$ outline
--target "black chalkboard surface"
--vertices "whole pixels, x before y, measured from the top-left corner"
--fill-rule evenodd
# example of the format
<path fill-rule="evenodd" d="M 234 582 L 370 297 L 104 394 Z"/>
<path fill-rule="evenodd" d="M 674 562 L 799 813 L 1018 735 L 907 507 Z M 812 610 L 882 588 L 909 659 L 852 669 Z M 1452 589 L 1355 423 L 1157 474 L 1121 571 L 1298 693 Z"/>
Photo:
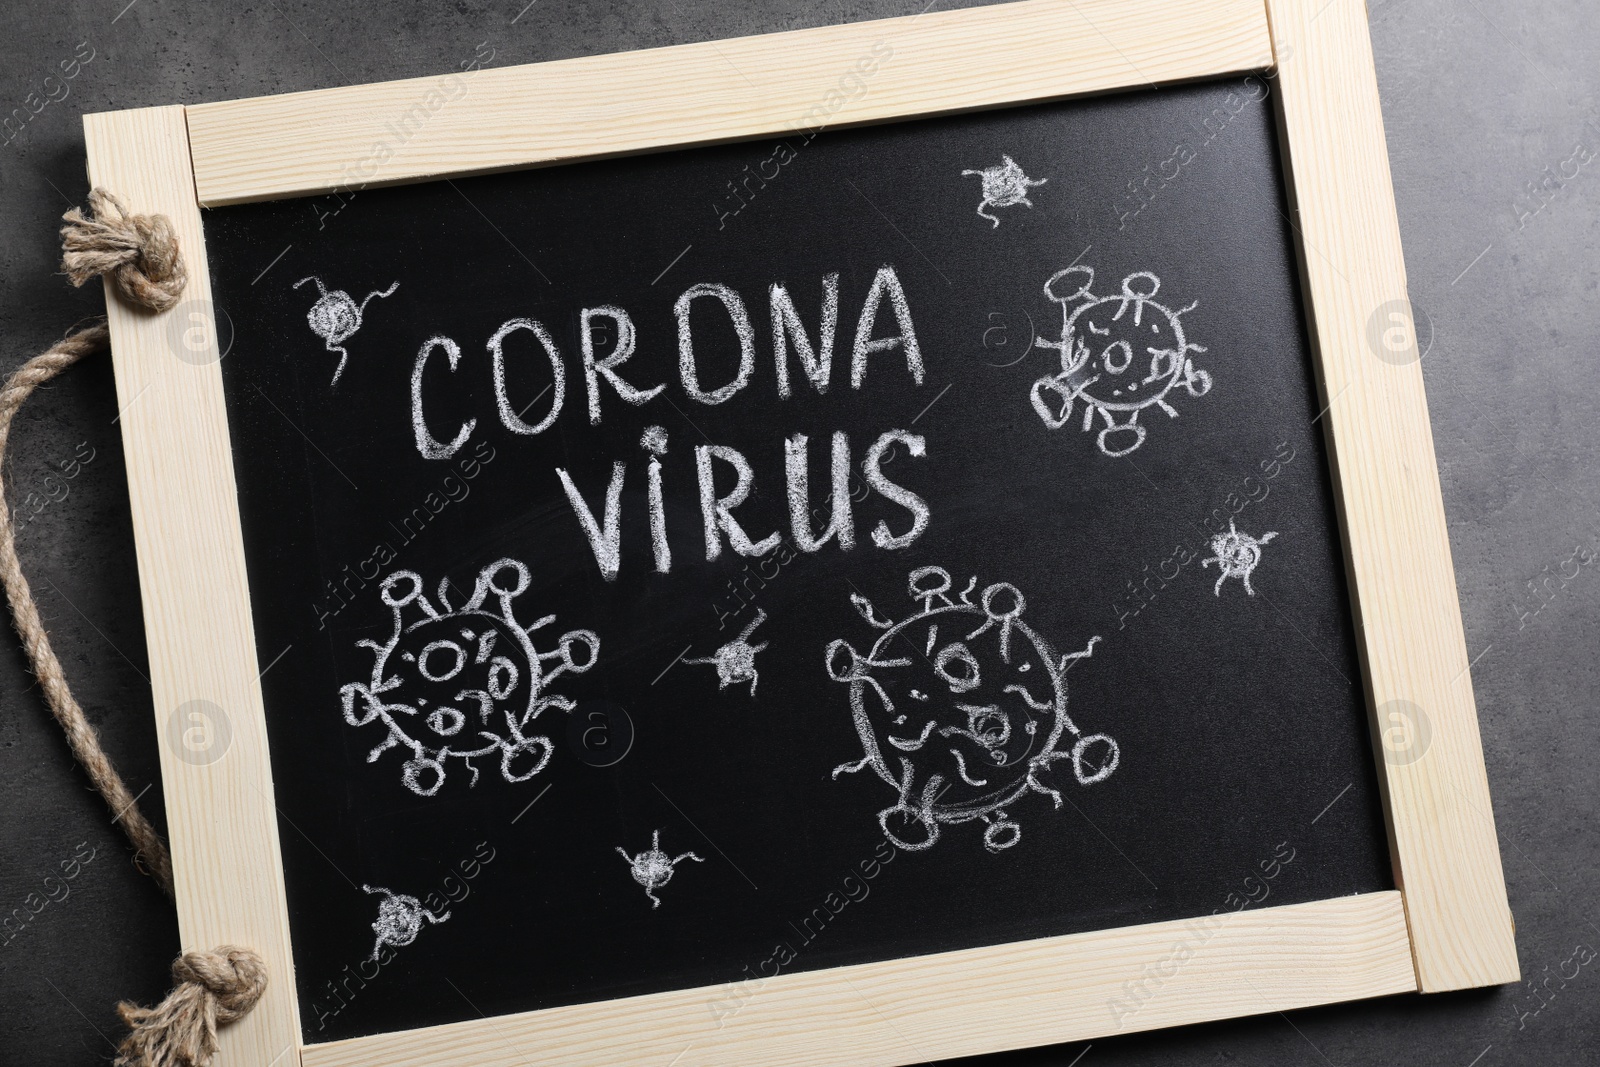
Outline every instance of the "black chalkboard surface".
<path fill-rule="evenodd" d="M 216 299 L 233 336 L 223 363 L 267 712 L 302 1018 L 309 1042 L 698 985 L 713 1016 L 740 1010 L 740 982 L 753 977 L 1392 888 L 1343 569 L 1265 81 L 1256 77 L 1088 100 L 207 212 Z"/>

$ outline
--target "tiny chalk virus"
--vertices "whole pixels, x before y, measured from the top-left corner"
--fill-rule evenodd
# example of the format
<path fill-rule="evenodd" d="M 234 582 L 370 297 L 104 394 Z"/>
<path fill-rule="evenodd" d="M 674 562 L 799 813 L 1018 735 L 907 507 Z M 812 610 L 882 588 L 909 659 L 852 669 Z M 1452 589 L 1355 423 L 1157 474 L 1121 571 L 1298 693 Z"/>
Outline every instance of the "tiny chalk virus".
<path fill-rule="evenodd" d="M 372 292 L 358 305 L 348 293 L 341 290 L 328 291 L 318 276 L 308 276 L 295 283 L 293 288 L 297 289 L 308 281 L 316 283 L 320 296 L 307 313 L 307 321 L 313 333 L 323 340 L 327 351 L 337 352 L 341 357 L 329 386 L 336 386 L 348 359 L 348 353 L 342 344 L 360 329 L 365 306 L 375 297 L 388 298 L 398 287 L 398 281 L 391 284 L 388 289 Z"/>
<path fill-rule="evenodd" d="M 865 655 L 840 638 L 827 645 L 824 665 L 830 677 L 849 686 L 850 704 L 864 756 L 833 768 L 832 778 L 869 769 L 895 792 L 896 800 L 877 814 L 881 828 L 895 846 L 914 851 L 932 847 L 945 826 L 982 820 L 984 846 L 993 853 L 1017 845 L 1023 831 L 1005 810 L 1032 792 L 1047 795 L 1059 809 L 1062 795 L 1045 780 L 1055 763 L 1066 761 L 1080 786 L 1102 782 L 1119 767 L 1118 743 L 1104 733 L 1084 734 L 1067 714 L 1066 672 L 1075 661 L 1090 657 L 1099 636 L 1091 637 L 1084 649 L 1061 655 L 1023 620 L 1025 598 L 1017 588 L 1004 582 L 990 584 L 974 601 L 975 577 L 955 596 L 949 572 L 935 566 L 910 571 L 909 594 L 921 608 L 901 621 L 883 620 L 870 602 L 858 594 L 850 596 L 857 611 L 880 635 Z"/>
<path fill-rule="evenodd" d="M 500 774 L 508 783 L 527 781 L 544 768 L 554 747 L 548 737 L 528 732 L 529 725 L 548 709 L 571 712 L 574 702 L 547 690 L 561 674 L 587 672 L 598 659 L 600 640 L 591 630 L 565 632 L 552 651 L 538 651 L 531 635 L 556 621 L 552 614 L 525 626 L 517 621 L 512 602 L 530 586 L 527 566 L 505 558 L 482 568 L 472 594 L 458 607 L 451 607 L 449 579 L 440 582 L 436 606 L 423 591 L 423 579 L 413 571 L 395 571 L 383 581 L 379 596 L 393 613 L 393 632 L 386 642 L 357 641 L 375 655 L 370 681 L 345 684 L 340 691 L 345 722 L 354 727 L 381 726 L 386 734 L 366 758 L 372 764 L 391 748 L 410 753 L 401 768 L 402 785 L 420 796 L 434 796 L 444 784 L 452 760 L 467 767 L 474 787 L 479 778 L 478 758 L 498 756 Z M 406 609 L 414 608 L 418 617 L 407 622 Z M 497 609 L 486 604 L 492 595 Z"/>
<path fill-rule="evenodd" d="M 1048 428 L 1059 429 L 1073 416 L 1075 403 L 1083 402 L 1082 431 L 1091 430 L 1098 415 L 1103 424 L 1096 441 L 1103 454 L 1114 458 L 1130 454 L 1143 444 L 1148 430 L 1138 420 L 1142 411 L 1154 407 L 1175 419 L 1179 413 L 1168 400 L 1180 385 L 1192 397 L 1203 397 L 1212 387 L 1211 375 L 1195 366 L 1189 354 L 1207 350 L 1187 340 L 1180 316 L 1196 308 L 1197 302 L 1177 310 L 1154 300 L 1161 280 L 1146 270 L 1127 275 L 1119 293 L 1098 297 L 1091 292 L 1095 272 L 1087 266 L 1072 266 L 1053 275 L 1043 288 L 1047 298 L 1061 306 L 1063 323 L 1061 340 L 1036 339 L 1036 344 L 1061 351 L 1061 372 L 1036 380 L 1031 391 L 1032 406 Z M 1148 364 L 1136 362 L 1147 354 Z"/>
<path fill-rule="evenodd" d="M 758 679 L 758 673 L 755 662 L 755 654 L 767 648 L 767 641 L 751 646 L 749 639 L 755 629 L 767 619 L 765 611 L 758 608 L 757 615 L 738 637 L 718 648 L 711 657 L 684 659 L 685 665 L 715 665 L 719 678 L 719 690 L 736 683 L 750 682 L 750 697 L 755 696 Z"/>
<path fill-rule="evenodd" d="M 364 892 L 384 897 L 379 903 L 378 919 L 370 925 L 377 937 L 368 962 L 376 961 L 384 946 L 399 947 L 408 945 L 415 941 L 424 923 L 437 924 L 447 921 L 451 916 L 449 910 L 438 916 L 423 905 L 416 897 L 404 894 L 397 894 L 386 888 L 363 885 Z"/>
<path fill-rule="evenodd" d="M 1214 562 L 1218 565 L 1220 573 L 1214 588 L 1214 595 L 1219 596 L 1222 585 L 1229 578 L 1239 577 L 1247 593 L 1253 597 L 1254 591 L 1251 582 L 1251 574 L 1260 562 L 1262 554 L 1261 547 L 1271 541 L 1278 535 L 1276 531 L 1269 532 L 1258 538 L 1237 531 L 1231 518 L 1228 532 L 1214 536 L 1209 543 L 1214 556 L 1202 561 L 1202 566 L 1207 567 Z"/>
<path fill-rule="evenodd" d="M 1020 204 L 1030 207 L 1034 206 L 1028 195 L 1029 188 L 1047 183 L 1049 179 L 1031 180 L 1009 155 L 1004 155 L 1001 164 L 979 170 L 968 169 L 961 172 L 963 176 L 975 175 L 980 177 L 982 198 L 977 210 L 978 215 L 991 221 L 993 228 L 998 228 L 1001 220 L 996 215 L 986 212 L 984 208 L 1005 207 Z"/>
<path fill-rule="evenodd" d="M 659 831 L 654 831 L 651 848 L 631 857 L 621 846 L 615 849 L 630 866 L 630 873 L 634 881 L 643 887 L 647 896 L 652 902 L 652 909 L 659 908 L 661 902 L 655 895 L 654 891 L 666 885 L 672 878 L 676 865 L 686 859 L 703 862 L 699 856 L 690 851 L 670 859 L 659 847 Z"/>

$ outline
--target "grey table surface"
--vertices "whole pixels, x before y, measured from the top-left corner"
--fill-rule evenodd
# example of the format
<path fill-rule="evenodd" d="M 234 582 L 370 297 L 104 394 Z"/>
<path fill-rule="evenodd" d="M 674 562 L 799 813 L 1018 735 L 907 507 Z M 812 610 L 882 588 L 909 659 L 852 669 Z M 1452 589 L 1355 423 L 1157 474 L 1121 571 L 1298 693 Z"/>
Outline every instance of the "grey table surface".
<path fill-rule="evenodd" d="M 1415 995 L 999 1055 L 990 1062 L 1053 1064 L 1407 1064 L 1463 1066 L 1600 1063 L 1600 962 L 1577 966 L 1600 945 L 1594 892 L 1600 847 L 1600 715 L 1600 566 L 1599 472 L 1600 318 L 1600 9 L 1590 0 L 1383 0 L 1368 7 L 1412 300 L 1427 353 L 1423 365 L 1501 848 L 1525 981 L 1521 986 L 1427 997 Z M 528 0 L 327 4 L 98 0 L 8 6 L 0 39 L 0 113 L 28 116 L 0 133 L 0 364 L 6 373 L 104 305 L 99 284 L 73 291 L 59 272 L 58 218 L 87 194 L 80 116 L 87 112 L 285 92 L 436 73 L 490 50 L 496 66 L 915 13 L 924 0 L 858 0 L 848 3 Z M 0 910 L 9 915 L 56 874 L 52 900 L 0 946 L 0 1064 L 87 1064 L 108 1061 L 121 1031 L 111 1006 L 121 997 L 150 1002 L 162 995 L 179 940 L 171 906 L 133 866 L 125 842 L 53 724 L 13 631 L 0 638 Z M 19 550 L 75 691 L 143 805 L 161 822 L 161 793 L 134 551 L 111 368 L 103 358 L 77 368 L 30 400 L 18 419 L 5 469 L 11 502 L 49 501 L 19 532 Z"/>

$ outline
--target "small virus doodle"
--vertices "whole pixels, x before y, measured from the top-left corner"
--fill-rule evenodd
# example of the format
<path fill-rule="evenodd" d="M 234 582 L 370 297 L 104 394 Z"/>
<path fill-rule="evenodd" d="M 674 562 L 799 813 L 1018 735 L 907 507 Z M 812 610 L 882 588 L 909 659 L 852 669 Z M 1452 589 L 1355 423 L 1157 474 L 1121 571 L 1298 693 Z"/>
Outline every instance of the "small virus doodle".
<path fill-rule="evenodd" d="M 1187 340 L 1180 316 L 1196 308 L 1197 302 L 1176 311 L 1154 299 L 1161 285 L 1157 275 L 1143 270 L 1124 277 L 1120 293 L 1096 297 L 1091 291 L 1095 272 L 1087 266 L 1071 266 L 1051 276 L 1043 289 L 1048 298 L 1061 306 L 1063 323 L 1061 340 L 1036 339 L 1036 344 L 1061 351 L 1061 372 L 1038 379 L 1031 388 L 1031 401 L 1038 415 L 1051 430 L 1066 425 L 1078 400 L 1084 403 L 1082 430 L 1090 430 L 1098 413 L 1104 424 L 1096 439 L 1101 452 L 1110 457 L 1126 456 L 1144 444 L 1147 430 L 1138 420 L 1141 412 L 1153 406 L 1175 419 L 1179 414 L 1167 399 L 1180 384 L 1192 398 L 1204 396 L 1213 385 L 1210 374 L 1196 367 L 1188 354 L 1207 350 Z M 1137 351 L 1149 354 L 1147 374 L 1134 366 Z"/>
<path fill-rule="evenodd" d="M 418 936 L 425 920 L 432 925 L 447 921 L 451 916 L 449 910 L 437 916 L 413 896 L 395 893 L 388 889 L 363 884 L 363 890 L 370 894 L 384 896 L 379 904 L 378 919 L 370 925 L 376 936 L 373 951 L 367 962 L 376 961 L 383 946 L 400 947 L 411 944 Z"/>
<path fill-rule="evenodd" d="M 1004 155 L 1001 164 L 979 170 L 968 169 L 961 172 L 963 176 L 975 175 L 981 178 L 982 199 L 977 209 L 978 215 L 991 221 L 993 228 L 998 228 L 1000 220 L 997 216 L 986 212 L 984 208 L 1009 206 L 1020 204 L 1030 207 L 1034 205 L 1028 196 L 1029 188 L 1047 183 L 1049 179 L 1034 180 L 1027 177 L 1020 166 L 1008 155 Z"/>
<path fill-rule="evenodd" d="M 631 857 L 621 846 L 615 849 L 629 864 L 632 878 L 643 887 L 647 896 L 652 902 L 652 909 L 659 908 L 660 902 L 653 891 L 662 887 L 671 880 L 676 865 L 686 859 L 703 862 L 694 852 L 687 852 L 670 859 L 659 849 L 659 830 L 653 833 L 651 848 Z"/>
<path fill-rule="evenodd" d="M 1068 761 L 1080 785 L 1099 783 L 1118 769 L 1119 747 L 1108 734 L 1083 734 L 1067 714 L 1066 672 L 1074 661 L 1090 657 L 1099 636 L 1091 637 L 1084 649 L 1062 655 L 1022 620 L 1025 598 L 1017 588 L 1004 582 L 988 585 L 974 603 L 975 577 L 953 598 L 951 574 L 935 566 L 910 571 L 909 594 L 921 609 L 900 622 L 882 619 L 867 598 L 852 593 L 854 608 L 880 635 L 865 655 L 840 638 L 827 645 L 824 664 L 830 677 L 849 686 L 852 714 L 864 752 L 862 759 L 833 768 L 832 778 L 869 768 L 897 794 L 895 802 L 878 813 L 879 824 L 892 844 L 908 850 L 927 849 L 939 839 L 943 825 L 982 820 L 984 845 L 993 853 L 1016 845 L 1023 831 L 1005 810 L 1030 792 L 1044 794 L 1060 809 L 1061 793 L 1041 779 L 1057 761 Z"/>
<path fill-rule="evenodd" d="M 1254 591 L 1249 578 L 1261 559 L 1261 547 L 1271 541 L 1278 535 L 1276 531 L 1269 532 L 1258 538 L 1237 531 L 1231 518 L 1228 533 L 1215 535 L 1210 541 L 1211 549 L 1215 555 L 1202 561 L 1203 568 L 1215 562 L 1219 567 L 1220 574 L 1214 587 L 1214 595 L 1219 596 L 1222 585 L 1228 578 L 1239 577 L 1248 595 L 1254 596 Z"/>
<path fill-rule="evenodd" d="M 358 305 L 348 293 L 341 290 L 328 291 L 318 276 L 308 276 L 295 283 L 293 288 L 297 289 L 308 281 L 315 283 L 321 295 L 307 313 L 308 324 L 313 332 L 324 341 L 326 350 L 339 353 L 341 357 L 329 386 L 336 386 L 348 359 L 348 353 L 342 344 L 360 329 L 365 306 L 375 297 L 388 298 L 398 287 L 398 281 L 391 284 L 388 289 L 372 292 Z"/>
<path fill-rule="evenodd" d="M 755 696 L 758 679 L 758 673 L 755 662 L 755 654 L 768 647 L 766 642 L 751 646 L 749 639 L 755 629 L 767 619 L 764 610 L 758 609 L 756 617 L 737 638 L 723 645 L 711 657 L 684 659 L 684 663 L 690 665 L 715 665 L 719 678 L 719 690 L 736 683 L 750 682 L 750 697 Z"/>
<path fill-rule="evenodd" d="M 471 596 L 455 609 L 449 604 L 449 579 L 440 582 L 436 607 L 423 592 L 423 579 L 413 571 L 395 571 L 383 581 L 379 596 L 393 613 L 393 632 L 384 644 L 362 639 L 356 645 L 371 650 L 375 660 L 369 681 L 345 684 L 340 691 L 345 722 L 357 728 L 379 723 L 387 733 L 366 759 L 371 764 L 392 747 L 410 752 L 400 771 L 403 785 L 420 796 L 434 796 L 444 783 L 451 759 L 466 765 L 476 786 L 479 757 L 499 755 L 499 772 L 507 782 L 523 782 L 544 769 L 553 747 L 548 737 L 526 732 L 533 720 L 550 708 L 571 712 L 575 704 L 567 697 L 547 694 L 551 684 L 565 672 L 583 673 L 597 662 L 600 640 L 591 630 L 565 632 L 553 651 L 538 652 L 530 635 L 556 620 L 551 614 L 525 626 L 516 620 L 512 602 L 531 584 L 527 566 L 513 559 L 502 559 L 482 568 Z M 421 615 L 408 623 L 403 612 L 413 605 Z M 499 610 L 485 606 L 492 593 Z"/>

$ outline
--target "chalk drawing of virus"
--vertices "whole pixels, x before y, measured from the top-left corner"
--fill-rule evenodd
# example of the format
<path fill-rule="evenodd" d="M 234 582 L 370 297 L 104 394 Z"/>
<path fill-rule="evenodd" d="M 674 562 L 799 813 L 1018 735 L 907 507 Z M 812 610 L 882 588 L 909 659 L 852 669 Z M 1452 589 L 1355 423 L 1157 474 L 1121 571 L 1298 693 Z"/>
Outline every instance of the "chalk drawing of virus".
<path fill-rule="evenodd" d="M 1019 165 L 1008 155 L 1004 155 L 1001 164 L 979 170 L 966 169 L 961 172 L 963 176 L 976 175 L 980 177 L 982 198 L 977 210 L 978 215 L 991 221 L 994 229 L 999 227 L 1000 219 L 996 215 L 986 212 L 985 208 L 1011 206 L 1021 204 L 1030 207 L 1034 206 L 1028 195 L 1029 188 L 1046 184 L 1049 178 L 1036 180 L 1028 178 Z"/>
<path fill-rule="evenodd" d="M 651 849 L 642 851 L 635 856 L 631 856 L 619 846 L 615 850 L 629 863 L 631 877 L 644 888 L 646 895 L 652 902 L 652 909 L 659 908 L 661 902 L 653 892 L 671 881 L 676 865 L 686 859 L 703 862 L 702 858 L 690 851 L 670 859 L 659 847 L 659 831 L 654 831 Z"/>
<path fill-rule="evenodd" d="M 417 795 L 433 796 L 441 789 L 453 760 L 469 770 L 473 787 L 479 779 L 478 759 L 498 757 L 499 772 L 506 782 L 525 782 L 544 768 L 554 747 L 548 737 L 529 732 L 530 725 L 546 710 L 572 711 L 572 700 L 549 692 L 550 685 L 565 672 L 584 673 L 597 662 L 600 641 L 593 632 L 578 629 L 563 634 L 552 651 L 538 651 L 531 635 L 556 621 L 552 614 L 525 626 L 516 620 L 512 602 L 529 587 L 529 571 L 520 561 L 502 559 L 483 568 L 471 595 L 458 607 L 450 606 L 448 578 L 439 585 L 436 607 L 424 593 L 422 577 L 411 571 L 395 571 L 382 582 L 379 599 L 392 609 L 394 630 L 386 642 L 357 641 L 375 655 L 370 681 L 345 684 L 340 691 L 345 721 L 353 727 L 381 726 L 386 733 L 366 759 L 373 763 L 391 748 L 410 754 L 401 767 L 402 784 Z"/>
<path fill-rule="evenodd" d="M 370 894 L 384 896 L 379 905 L 378 919 L 370 925 L 377 937 L 368 962 L 376 961 L 383 946 L 400 947 L 408 945 L 415 941 L 425 920 L 432 925 L 447 921 L 451 916 L 449 910 L 437 916 L 414 896 L 394 893 L 386 888 L 363 885 L 363 890 Z"/>
<path fill-rule="evenodd" d="M 715 665 L 719 678 L 719 690 L 736 683 L 750 682 L 750 696 L 754 698 L 758 679 L 758 673 L 755 662 L 755 654 L 768 647 L 766 642 L 751 646 L 749 639 L 755 629 L 767 619 L 765 611 L 758 608 L 757 616 L 738 637 L 722 646 L 710 657 L 685 659 L 683 663 L 693 665 Z"/>
<path fill-rule="evenodd" d="M 388 298 L 398 287 L 398 280 L 385 290 L 372 292 L 358 305 L 348 293 L 340 290 L 328 291 L 318 276 L 308 276 L 295 283 L 293 288 L 297 289 L 308 281 L 315 283 L 321 295 L 307 313 L 308 324 L 313 332 L 324 341 L 326 351 L 339 353 L 341 357 L 329 387 L 336 385 L 346 365 L 348 353 L 342 344 L 356 333 L 362 324 L 365 307 L 375 297 Z"/>
<path fill-rule="evenodd" d="M 1035 381 L 1030 394 L 1034 409 L 1049 428 L 1058 430 L 1071 419 L 1076 402 L 1083 402 L 1082 430 L 1090 431 L 1098 415 L 1103 424 L 1096 441 L 1102 453 L 1112 458 L 1130 454 L 1144 443 L 1147 431 L 1138 418 L 1144 410 L 1155 407 L 1174 419 L 1179 415 L 1168 399 L 1180 385 L 1193 398 L 1204 396 L 1213 386 L 1209 373 L 1196 367 L 1188 354 L 1207 350 L 1188 341 L 1180 317 L 1197 306 L 1197 301 L 1177 311 L 1154 299 L 1161 282 L 1154 273 L 1139 271 L 1124 277 L 1120 293 L 1098 297 L 1091 292 L 1095 272 L 1087 266 L 1073 266 L 1054 274 L 1043 288 L 1048 298 L 1061 306 L 1063 323 L 1061 340 L 1036 339 L 1036 344 L 1061 351 L 1061 371 Z"/>
<path fill-rule="evenodd" d="M 1023 831 L 1005 810 L 1030 793 L 1046 794 L 1059 809 L 1062 795 L 1040 778 L 1057 761 L 1067 761 L 1081 786 L 1103 781 L 1117 769 L 1120 755 L 1116 742 L 1104 733 L 1084 734 L 1067 714 L 1066 673 L 1071 663 L 1091 656 L 1097 635 L 1081 650 L 1061 655 L 1022 619 L 1026 603 L 1020 590 L 1005 582 L 990 584 L 974 602 L 975 577 L 954 597 L 950 573 L 935 566 L 910 571 L 909 594 L 921 608 L 899 622 L 881 619 L 871 603 L 857 593 L 850 597 L 859 614 L 880 633 L 865 655 L 841 638 L 828 644 L 825 667 L 831 678 L 849 686 L 851 710 L 864 754 L 859 760 L 834 767 L 832 778 L 869 769 L 895 792 L 895 801 L 877 814 L 881 828 L 894 845 L 909 850 L 927 849 L 939 839 L 943 827 L 981 819 L 985 847 L 993 853 L 1016 845 Z"/>
<path fill-rule="evenodd" d="M 1239 577 L 1247 593 L 1253 597 L 1254 591 L 1249 578 L 1261 559 L 1261 547 L 1271 541 L 1278 535 L 1276 531 L 1269 532 L 1258 538 L 1237 531 L 1234 522 L 1230 519 L 1229 532 L 1212 537 L 1210 544 L 1214 556 L 1202 561 L 1203 568 L 1216 562 L 1220 573 L 1214 588 L 1214 595 L 1219 596 L 1222 585 L 1229 578 Z"/>

